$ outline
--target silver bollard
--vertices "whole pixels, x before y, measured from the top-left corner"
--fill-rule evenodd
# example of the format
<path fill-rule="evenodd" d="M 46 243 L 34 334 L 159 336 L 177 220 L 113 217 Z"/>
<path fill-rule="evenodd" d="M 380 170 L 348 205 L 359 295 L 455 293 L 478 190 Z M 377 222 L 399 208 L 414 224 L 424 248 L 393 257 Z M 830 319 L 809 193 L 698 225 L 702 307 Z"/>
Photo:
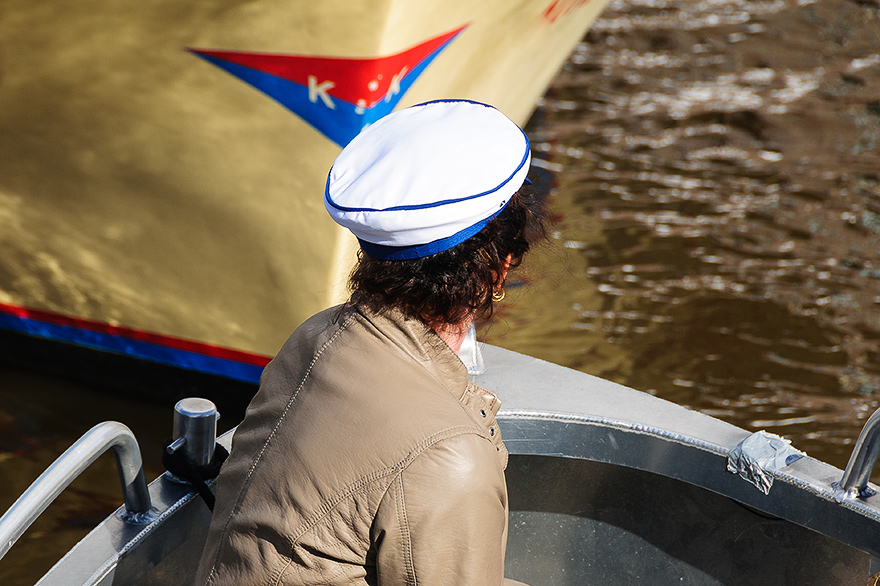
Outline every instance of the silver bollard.
<path fill-rule="evenodd" d="M 219 412 L 211 401 L 200 398 L 187 398 L 178 402 L 175 406 L 173 424 L 173 441 L 166 450 L 171 454 L 181 450 L 184 457 L 188 459 L 193 466 L 200 467 L 210 463 L 214 455 Z"/>

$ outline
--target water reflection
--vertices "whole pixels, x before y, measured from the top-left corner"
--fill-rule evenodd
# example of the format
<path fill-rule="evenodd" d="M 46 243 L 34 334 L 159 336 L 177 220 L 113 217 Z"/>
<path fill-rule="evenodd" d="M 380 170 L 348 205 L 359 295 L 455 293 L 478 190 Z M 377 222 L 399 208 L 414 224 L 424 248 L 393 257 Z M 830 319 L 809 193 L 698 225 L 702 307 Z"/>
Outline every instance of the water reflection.
<path fill-rule="evenodd" d="M 865 418 L 876 408 L 880 382 L 877 341 L 880 336 L 880 158 L 876 147 L 880 128 L 880 8 L 876 4 L 843 0 L 784 2 L 624 0 L 613 2 L 576 50 L 535 114 L 529 129 L 540 165 L 558 174 L 552 208 L 559 216 L 553 246 L 528 265 L 530 283 L 486 335 L 487 339 L 666 397 L 749 429 L 766 429 L 790 437 L 799 448 L 842 467 Z"/>
<path fill-rule="evenodd" d="M 151 480 L 163 471 L 160 460 L 162 441 L 170 435 L 172 406 L 148 404 L 126 396 L 123 390 L 112 393 L 95 391 L 92 387 L 61 380 L 55 377 L 3 367 L 0 371 L 0 479 L 0 511 L 4 512 L 53 461 L 94 424 L 110 420 L 123 421 L 135 434 L 140 447 L 147 476 Z M 106 452 L 62 493 L 22 536 L 0 565 L 0 584 L 9 585 L 33 584 L 96 525 L 121 505 L 122 495 L 112 454 Z"/>

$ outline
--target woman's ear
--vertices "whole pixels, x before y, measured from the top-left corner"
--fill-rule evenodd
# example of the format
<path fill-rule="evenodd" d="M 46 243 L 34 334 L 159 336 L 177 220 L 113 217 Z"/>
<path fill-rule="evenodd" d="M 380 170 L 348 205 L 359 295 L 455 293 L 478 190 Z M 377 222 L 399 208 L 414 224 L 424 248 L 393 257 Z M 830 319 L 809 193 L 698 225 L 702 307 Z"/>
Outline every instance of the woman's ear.
<path fill-rule="evenodd" d="M 513 254 L 509 254 L 505 260 L 503 266 L 502 271 L 500 277 L 500 281 L 502 284 L 505 280 L 509 270 L 511 264 L 513 259 Z"/>

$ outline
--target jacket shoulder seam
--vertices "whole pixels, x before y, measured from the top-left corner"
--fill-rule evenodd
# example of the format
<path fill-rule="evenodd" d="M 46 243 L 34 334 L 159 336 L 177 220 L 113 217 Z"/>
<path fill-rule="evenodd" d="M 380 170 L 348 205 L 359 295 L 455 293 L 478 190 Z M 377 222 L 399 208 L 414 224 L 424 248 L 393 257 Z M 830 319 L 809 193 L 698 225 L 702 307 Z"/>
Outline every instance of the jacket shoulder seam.
<path fill-rule="evenodd" d="M 395 464 L 375 471 L 360 478 L 342 489 L 330 498 L 307 520 L 295 531 L 291 535 L 288 541 L 288 545 L 291 550 L 298 542 L 300 537 L 317 525 L 343 501 L 352 495 L 363 492 L 369 492 L 373 490 L 365 490 L 369 485 L 379 479 L 400 474 L 422 453 L 428 448 L 443 440 L 470 434 L 478 436 L 489 441 L 481 432 L 481 430 L 475 426 L 457 426 L 444 429 L 426 438 L 414 446 L 412 450 L 403 458 Z M 394 483 L 393 479 L 381 489 L 387 492 L 388 488 Z"/>
<path fill-rule="evenodd" d="M 340 325 L 336 332 L 318 349 L 305 371 L 299 383 L 295 388 L 278 418 L 275 425 L 263 444 L 259 452 L 253 461 L 241 486 L 239 493 L 221 532 L 221 537 L 226 535 L 231 521 L 243 500 L 246 489 L 255 470 L 262 459 L 263 455 L 277 432 L 286 416 L 309 377 L 314 366 L 322 355 L 348 326 L 355 317 L 350 314 Z M 212 562 L 211 569 L 205 583 L 210 583 L 214 577 L 217 561 L 223 547 L 223 541 L 221 538 L 221 545 L 218 549 Z"/>
<path fill-rule="evenodd" d="M 397 486 L 396 511 L 403 544 L 403 555 L 406 575 L 405 580 L 414 586 L 417 584 L 412 548 L 411 532 L 410 531 L 406 512 L 406 508 L 403 478 L 402 474 L 398 474 L 394 482 Z"/>
<path fill-rule="evenodd" d="M 388 486 L 395 485 L 396 489 L 395 507 L 399 530 L 401 534 L 401 541 L 403 548 L 403 558 L 405 569 L 405 580 L 407 585 L 418 586 L 418 580 L 412 548 L 412 536 L 407 515 L 404 477 L 404 473 L 413 462 L 431 447 L 447 439 L 469 435 L 474 435 L 491 443 L 492 442 L 477 430 L 469 427 L 459 426 L 459 432 L 438 434 L 433 441 L 427 442 L 412 457 L 407 459 L 405 465 L 397 466 L 395 480 Z"/>

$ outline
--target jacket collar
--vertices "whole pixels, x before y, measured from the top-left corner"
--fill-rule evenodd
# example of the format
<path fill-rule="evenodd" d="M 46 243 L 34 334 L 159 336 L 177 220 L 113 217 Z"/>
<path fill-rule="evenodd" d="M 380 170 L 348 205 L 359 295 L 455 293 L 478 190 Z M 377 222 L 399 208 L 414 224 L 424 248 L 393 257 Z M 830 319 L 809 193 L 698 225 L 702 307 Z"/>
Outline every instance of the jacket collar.
<path fill-rule="evenodd" d="M 434 330 L 418 319 L 407 316 L 398 309 L 390 309 L 377 313 L 362 307 L 351 308 L 375 327 L 376 332 L 410 356 L 427 370 L 445 388 L 461 402 L 470 383 L 466 367 L 459 357 Z"/>
<path fill-rule="evenodd" d="M 351 309 L 372 325 L 375 335 L 384 336 L 386 343 L 390 343 L 398 347 L 426 369 L 438 383 L 440 387 L 445 389 L 457 399 L 464 409 L 478 425 L 482 427 L 488 439 L 495 445 L 502 462 L 502 468 L 506 468 L 508 453 L 502 441 L 495 417 L 502 403 L 493 392 L 477 385 L 470 381 L 466 367 L 458 356 L 435 331 L 420 320 L 408 317 L 398 310 L 390 309 L 377 314 L 359 306 Z"/>

